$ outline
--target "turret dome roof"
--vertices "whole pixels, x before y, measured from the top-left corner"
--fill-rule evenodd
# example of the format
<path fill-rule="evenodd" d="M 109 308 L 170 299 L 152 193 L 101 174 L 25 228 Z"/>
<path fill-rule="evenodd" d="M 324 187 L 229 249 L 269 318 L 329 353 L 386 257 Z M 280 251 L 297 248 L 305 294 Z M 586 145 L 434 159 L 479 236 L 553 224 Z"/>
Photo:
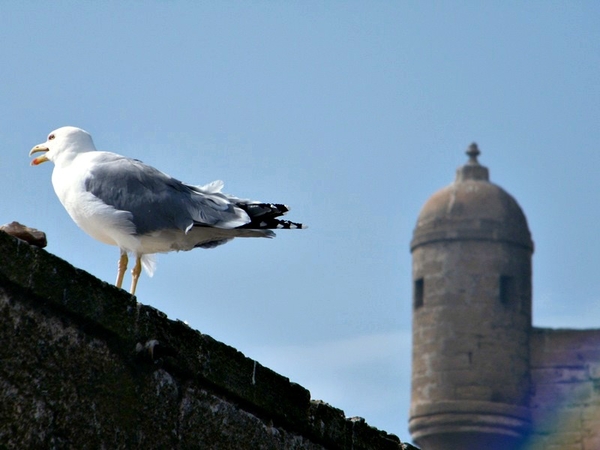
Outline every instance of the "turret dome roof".
<path fill-rule="evenodd" d="M 515 199 L 503 189 L 489 181 L 489 172 L 487 168 L 479 164 L 477 158 L 480 153 L 476 144 L 472 144 L 466 152 L 470 161 L 457 169 L 455 182 L 433 194 L 424 205 L 419 215 L 411 244 L 411 250 L 426 243 L 443 240 L 461 240 L 472 239 L 502 241 L 526 247 L 533 251 L 533 244 L 525 215 Z"/>

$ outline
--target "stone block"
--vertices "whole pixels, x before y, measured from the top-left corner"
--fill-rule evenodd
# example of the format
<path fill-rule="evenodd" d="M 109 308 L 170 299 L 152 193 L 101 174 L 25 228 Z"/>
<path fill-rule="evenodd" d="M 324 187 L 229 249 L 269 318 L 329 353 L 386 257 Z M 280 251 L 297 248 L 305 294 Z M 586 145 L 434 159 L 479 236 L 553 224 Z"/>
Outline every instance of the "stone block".
<path fill-rule="evenodd" d="M 597 362 L 593 361 L 594 362 L 589 362 L 586 364 L 589 376 L 592 380 L 600 380 L 600 361 Z"/>
<path fill-rule="evenodd" d="M 455 389 L 457 399 L 473 400 L 482 401 L 490 401 L 492 397 L 492 389 L 487 386 L 461 386 Z"/>
<path fill-rule="evenodd" d="M 551 408 L 575 406 L 583 406 L 594 398 L 593 382 L 587 382 L 578 383 L 563 383 L 535 385 L 535 393 L 532 397 L 531 402 L 531 408 Z"/>
<path fill-rule="evenodd" d="M 584 435 L 583 440 L 583 445 L 582 450 L 596 450 L 600 449 L 600 427 L 597 422 L 593 433 L 586 435 Z"/>
<path fill-rule="evenodd" d="M 532 377 L 532 381 L 536 384 L 574 383 L 588 381 L 589 377 L 588 371 L 585 366 L 581 365 L 582 366 L 561 367 L 563 366 L 555 367 L 551 367 L 539 368 L 531 371 Z"/>

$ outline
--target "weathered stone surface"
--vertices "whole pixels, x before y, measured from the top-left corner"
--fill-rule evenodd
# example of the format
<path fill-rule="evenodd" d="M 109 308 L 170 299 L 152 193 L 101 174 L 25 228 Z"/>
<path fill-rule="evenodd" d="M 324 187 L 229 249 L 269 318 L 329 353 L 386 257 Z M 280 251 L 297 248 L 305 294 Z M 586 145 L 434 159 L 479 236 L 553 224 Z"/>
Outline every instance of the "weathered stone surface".
<path fill-rule="evenodd" d="M 531 439 L 531 450 L 548 450 L 554 448 L 576 448 L 588 450 L 600 448 L 600 385 L 597 378 L 596 368 L 600 366 L 600 330 L 578 330 L 533 328 L 531 338 L 531 375 L 534 388 L 530 405 L 536 426 Z"/>
<path fill-rule="evenodd" d="M 47 252 L 0 233 L 0 411 L 0 449 L 43 448 L 55 449 L 72 448 L 123 448 L 305 450 L 398 450 L 403 446 L 397 437 L 370 427 L 361 419 L 346 419 L 341 411 L 323 403 L 311 401 L 307 390 L 243 355 L 236 350 L 190 328 L 182 322 L 169 320 L 159 310 L 136 303 L 134 297 L 83 272 Z"/>
<path fill-rule="evenodd" d="M 14 221 L 10 223 L 0 226 L 0 230 L 10 235 L 27 242 L 32 245 L 42 248 L 47 247 L 47 239 L 45 233 L 36 229 L 28 227 L 19 223 L 19 222 Z"/>

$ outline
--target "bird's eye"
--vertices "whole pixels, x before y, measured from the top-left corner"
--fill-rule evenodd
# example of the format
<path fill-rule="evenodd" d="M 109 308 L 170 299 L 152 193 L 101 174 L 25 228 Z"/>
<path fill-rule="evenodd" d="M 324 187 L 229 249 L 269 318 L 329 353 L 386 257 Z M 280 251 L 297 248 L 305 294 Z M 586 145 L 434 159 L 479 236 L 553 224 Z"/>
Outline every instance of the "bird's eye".
<path fill-rule="evenodd" d="M 56 137 L 55 136 L 54 134 L 50 134 L 48 137 L 48 140 L 52 140 Z"/>

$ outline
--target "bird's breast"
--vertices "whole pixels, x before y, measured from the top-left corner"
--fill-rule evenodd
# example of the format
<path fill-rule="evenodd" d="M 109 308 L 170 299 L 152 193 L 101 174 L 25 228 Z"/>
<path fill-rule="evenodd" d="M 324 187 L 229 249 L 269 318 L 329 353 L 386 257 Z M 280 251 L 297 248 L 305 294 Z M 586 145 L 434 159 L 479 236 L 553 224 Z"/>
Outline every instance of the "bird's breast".
<path fill-rule="evenodd" d="M 90 236 L 101 242 L 111 245 L 116 245 L 131 251 L 135 251 L 139 243 L 135 237 L 135 228 L 131 220 L 131 213 L 118 210 L 108 205 L 85 189 L 85 177 L 90 175 L 84 170 L 77 170 L 71 166 L 67 168 L 55 168 L 52 178 L 53 187 L 60 201 L 68 213 L 77 225 Z"/>

